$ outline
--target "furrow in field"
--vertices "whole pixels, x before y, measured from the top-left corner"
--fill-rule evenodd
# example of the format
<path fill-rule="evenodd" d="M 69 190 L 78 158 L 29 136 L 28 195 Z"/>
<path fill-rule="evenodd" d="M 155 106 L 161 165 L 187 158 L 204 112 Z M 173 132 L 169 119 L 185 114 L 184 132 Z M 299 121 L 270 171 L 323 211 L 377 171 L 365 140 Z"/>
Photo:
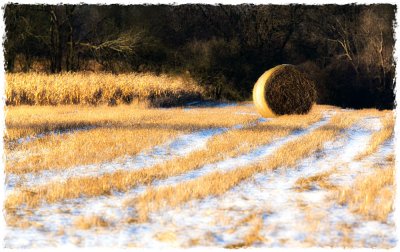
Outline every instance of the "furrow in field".
<path fill-rule="evenodd" d="M 28 142 L 6 149 L 6 161 L 5 172 L 18 174 L 29 173 L 53 169 L 65 169 L 81 165 L 99 164 L 103 162 L 108 162 L 126 155 L 133 156 L 146 149 L 160 144 L 179 135 L 211 128 L 229 128 L 239 124 L 247 124 L 257 119 L 258 115 L 238 115 L 231 113 L 232 109 L 220 108 L 198 109 L 188 112 L 183 109 L 137 109 L 127 106 L 117 108 L 109 107 L 91 108 L 81 107 L 63 106 L 61 107 L 34 107 L 24 108 L 16 107 L 9 110 L 6 120 L 7 132 L 7 138 L 11 140 L 52 130 L 74 128 L 87 125 L 96 125 L 95 129 L 64 135 L 47 135 L 40 140 Z M 238 110 L 247 110 L 242 106 L 238 106 Z"/>
<path fill-rule="evenodd" d="M 224 128 L 212 128 L 178 136 L 175 140 L 171 140 L 163 144 L 146 151 L 144 151 L 133 157 L 125 158 L 122 163 L 121 160 L 117 160 L 110 162 L 98 164 L 84 165 L 66 169 L 46 170 L 34 173 L 28 173 L 20 175 L 11 173 L 12 174 L 7 174 L 6 183 L 6 191 L 11 192 L 17 184 L 28 188 L 47 183 L 56 182 L 63 182 L 70 178 L 88 177 L 89 176 L 97 177 L 108 173 L 112 173 L 121 170 L 135 170 L 153 166 L 171 159 L 181 156 L 185 156 L 192 152 L 205 147 L 208 140 L 215 135 L 222 134 L 230 129 Z M 243 125 L 237 125 L 233 128 L 239 128 Z"/>
<path fill-rule="evenodd" d="M 99 127 L 92 124 L 92 126 L 88 125 L 74 128 L 53 130 L 48 131 L 29 136 L 24 137 L 8 142 L 5 150 L 6 158 L 6 171 L 7 173 L 10 167 L 15 168 L 18 164 L 23 162 L 28 159 L 34 156 L 44 156 L 51 153 L 52 148 L 38 144 L 37 148 L 31 148 L 32 145 L 34 146 L 34 142 L 40 139 L 46 139 L 43 141 L 54 141 L 57 138 L 60 142 L 62 138 L 81 132 L 86 132 Z M 31 146 L 26 146 L 30 144 Z"/>
<path fill-rule="evenodd" d="M 155 180 L 177 175 L 193 170 L 197 169 L 209 163 L 213 163 L 227 158 L 237 156 L 261 145 L 270 143 L 280 137 L 286 136 L 292 132 L 306 127 L 310 124 L 321 120 L 322 115 L 320 111 L 306 116 L 299 115 L 297 116 L 283 116 L 274 120 L 247 127 L 234 129 L 213 138 L 208 142 L 206 148 L 193 152 L 189 155 L 170 160 L 150 168 L 131 171 L 120 171 L 98 177 L 91 177 L 71 178 L 63 183 L 52 183 L 37 187 L 27 188 L 25 190 L 12 193 L 7 199 L 7 207 L 14 207 L 23 203 L 27 203 L 32 206 L 39 204 L 42 200 L 51 202 L 78 197 L 83 195 L 91 197 L 110 193 L 115 190 L 120 191 L 127 191 L 139 185 L 146 185 L 150 184 Z"/>
<path fill-rule="evenodd" d="M 298 130 L 294 132 L 290 135 L 285 137 L 279 138 L 271 143 L 264 145 L 253 150 L 248 153 L 235 157 L 228 158 L 218 162 L 209 164 L 197 169 L 176 176 L 172 176 L 167 178 L 163 180 L 154 181 L 151 185 L 155 187 L 162 186 L 170 186 L 196 179 L 200 177 L 215 171 L 225 172 L 231 170 L 257 162 L 265 158 L 272 153 L 278 148 L 287 143 L 305 135 L 320 127 L 325 124 L 329 121 L 330 115 L 326 115 L 323 119 L 315 123 L 309 127 L 305 129 Z"/>
<path fill-rule="evenodd" d="M 296 188 L 296 181 L 302 177 L 308 177 L 329 170 L 339 162 L 343 163 L 352 162 L 357 155 L 366 148 L 371 136 L 371 131 L 366 130 L 359 124 L 352 127 L 339 137 L 333 141 L 326 142 L 322 150 L 305 159 L 291 169 L 283 167 L 270 172 L 260 173 L 254 176 L 254 180 L 246 181 L 231 189 L 222 195 L 207 197 L 207 200 L 195 200 L 184 205 L 179 208 L 168 208 L 151 215 L 150 224 L 142 224 L 149 228 L 144 230 L 149 235 L 143 235 L 151 239 L 139 242 L 139 245 L 146 246 L 155 239 L 150 234 L 170 230 L 173 225 L 178 227 L 175 231 L 181 246 L 189 245 L 191 240 L 200 239 L 200 245 L 229 246 L 242 243 L 242 235 L 248 227 L 233 227 L 232 223 L 236 223 L 247 213 L 257 213 L 262 219 L 262 228 L 259 232 L 264 239 L 260 242 L 264 246 L 316 246 L 327 245 L 334 246 L 334 244 L 324 244 L 328 240 L 340 240 L 340 233 L 332 230 L 328 235 L 317 228 L 315 233 L 307 233 L 311 225 L 318 221 L 318 213 L 311 217 L 313 221 L 306 220 L 301 204 L 310 205 L 318 209 L 326 206 L 324 199 L 327 193 L 316 188 L 311 190 L 299 192 Z M 355 221 L 360 219 L 347 212 L 344 216 L 342 211 L 333 214 L 334 209 L 327 208 L 331 215 L 325 216 L 334 229 L 336 222 L 348 216 Z M 311 236 L 317 235 L 321 240 L 313 244 L 306 240 Z M 210 232 L 214 238 L 211 244 L 200 237 L 209 236 Z M 377 232 L 372 236 L 366 232 L 358 238 L 367 239 L 374 236 Z M 362 123 L 378 123 L 374 120 L 363 120 Z M 382 158 L 380 153 L 375 153 L 374 158 Z M 388 230 L 389 226 L 383 225 L 384 230 Z M 209 223 L 216 223 L 217 225 L 211 227 Z M 360 146 L 354 150 L 354 145 Z M 385 241 L 390 241 L 387 236 Z"/>
<path fill-rule="evenodd" d="M 135 194 L 133 192 L 113 194 L 96 198 L 81 198 L 49 205 L 44 205 L 34 210 L 32 220 L 38 222 L 38 228 L 31 228 L 27 230 L 22 230 L 18 228 L 10 228 L 6 236 L 6 246 L 11 247 L 31 246 L 35 244 L 63 246 L 79 239 L 81 246 L 126 246 L 132 243 L 141 247 L 165 247 L 169 244 L 160 241 L 157 234 L 164 233 L 171 233 L 176 235 L 175 240 L 170 241 L 177 246 L 189 246 L 194 240 L 199 239 L 200 245 L 223 246 L 234 244 L 241 242 L 243 231 L 247 230 L 246 226 L 230 232 L 231 226 L 248 213 L 259 211 L 263 227 L 258 231 L 262 237 L 267 237 L 263 243 L 267 246 L 303 246 L 307 228 L 297 228 L 296 224 L 305 218 L 297 208 L 297 194 L 318 203 L 322 197 L 318 191 L 310 191 L 305 194 L 300 194 L 294 189 L 296 179 L 303 176 L 308 176 L 327 169 L 335 164 L 336 160 L 343 161 L 350 160 L 361 148 L 354 150 L 353 146 L 358 143 L 368 143 L 369 137 L 366 131 L 357 127 L 353 127 L 343 132 L 345 137 L 338 138 L 332 142 L 324 142 L 320 152 L 316 152 L 296 165 L 292 170 L 285 167 L 266 173 L 258 173 L 253 180 L 247 180 L 232 188 L 219 197 L 209 197 L 205 200 L 194 200 L 180 208 L 168 208 L 163 211 L 152 214 L 149 223 L 138 223 L 131 217 L 135 215 L 134 209 L 124 207 L 125 200 Z M 99 233 L 95 229 L 85 230 L 77 230 L 75 225 L 78 216 L 101 216 L 111 225 Z M 343 151 L 349 151 L 353 153 L 341 159 Z M 363 130 L 363 134 L 358 134 L 357 130 Z M 326 131 L 329 125 L 324 125 Z"/>
<path fill-rule="evenodd" d="M 55 173 L 61 172 L 61 170 L 67 170 L 72 167 L 90 165 L 97 165 L 103 162 L 111 162 L 116 159 L 122 159 L 129 155 L 137 155 L 140 151 L 149 149 L 160 144 L 164 143 L 180 134 L 189 132 L 185 130 L 141 129 L 121 128 L 109 129 L 100 127 L 89 131 L 81 132 L 65 136 L 47 136 L 42 142 L 36 143 L 28 143 L 15 150 L 9 151 L 8 157 L 12 157 L 16 153 L 21 150 L 28 154 L 24 157 L 17 157 L 14 159 L 7 159 L 6 168 L 6 173 L 15 175 L 32 174 L 49 171 Z"/>
<path fill-rule="evenodd" d="M 394 129 L 394 123 L 395 123 L 394 119 L 395 119 L 392 113 L 388 113 L 385 117 L 381 118 L 382 127 L 381 130 L 375 132 L 372 136 L 369 143 L 368 144 L 368 148 L 366 148 L 363 152 L 359 153 L 356 159 L 360 160 L 377 151 L 378 147 L 382 145 L 385 142 L 393 135 Z"/>
<path fill-rule="evenodd" d="M 359 177 L 353 178 L 350 186 L 340 186 L 332 199 L 339 203 L 333 210 L 340 210 L 333 214 L 337 218 L 342 214 L 347 214 L 344 216 L 351 216 L 362 217 L 358 223 L 353 224 L 351 218 L 347 218 L 340 223 L 348 229 L 345 241 L 354 246 L 360 246 L 360 245 L 372 247 L 390 248 L 396 245 L 394 210 L 395 206 L 396 185 L 395 176 L 394 150 L 393 145 L 391 152 L 386 155 L 383 154 L 387 151 L 381 149 L 387 148 L 388 145 L 381 147 L 379 151 L 370 156 L 372 157 L 377 156 L 374 160 L 380 163 L 363 169 L 368 171 L 364 171 Z M 325 220 L 321 224 L 328 228 L 330 223 Z M 393 138 L 388 141 L 392 142 Z"/>
<path fill-rule="evenodd" d="M 393 167 L 387 164 L 387 158 L 394 154 L 394 148 L 387 145 L 381 145 L 376 152 L 372 153 L 366 158 L 360 160 L 356 156 L 350 163 L 344 163 L 327 178 L 333 189 L 325 191 L 319 191 L 320 196 L 323 200 L 317 201 L 310 205 L 311 197 L 304 197 L 305 203 L 308 207 L 303 211 L 306 218 L 311 221 L 299 223 L 298 228 L 306 231 L 311 242 L 315 244 L 320 244 L 324 246 L 332 246 L 337 245 L 359 247 L 366 246 L 370 247 L 389 248 L 396 245 L 395 228 L 393 214 L 391 207 L 393 203 L 393 183 L 383 182 L 390 177 L 381 177 L 393 172 Z M 351 199 L 341 199 L 343 191 Z M 362 207 L 367 207 L 366 212 Z M 352 188 L 349 192 L 346 188 Z M 363 188 L 356 188 L 361 185 Z M 359 150 L 358 154 L 363 153 Z M 357 190 L 363 190 L 358 193 Z M 385 196 L 383 199 L 379 196 Z M 316 219 L 312 216 L 318 216 Z M 355 198 L 356 202 L 352 202 Z M 332 242 L 335 239 L 336 243 Z"/>
<path fill-rule="evenodd" d="M 386 157 L 394 154 L 394 150 L 393 139 L 392 139 L 382 145 L 376 152 L 363 159 L 359 160 L 356 158 L 354 159 L 360 162 L 355 161 L 350 163 L 350 162 L 345 165 L 341 165 L 336 168 L 336 172 L 329 176 L 329 180 L 332 184 L 336 185 L 340 185 L 342 187 L 351 186 L 354 181 L 354 179 L 360 176 L 365 176 L 370 174 L 375 170 L 371 168 L 378 168 L 382 166 L 384 162 L 381 157 L 383 156 Z"/>
<path fill-rule="evenodd" d="M 300 160 L 310 155 L 323 148 L 325 142 L 333 140 L 356 121 L 359 119 L 359 115 L 351 116 L 350 113 L 345 112 L 334 115 L 329 123 L 296 140 L 287 143 L 276 149 L 274 153 L 265 160 L 243 167 L 225 172 L 213 172 L 197 179 L 181 183 L 175 186 L 167 186 L 160 188 L 151 188 L 137 198 L 133 200 L 131 204 L 137 208 L 140 219 L 146 220 L 150 212 L 158 210 L 166 205 L 176 206 L 193 199 L 201 199 L 213 195 L 221 195 L 242 181 L 251 178 L 253 175 L 263 171 L 274 170 L 282 166 L 291 167 L 295 165 Z"/>

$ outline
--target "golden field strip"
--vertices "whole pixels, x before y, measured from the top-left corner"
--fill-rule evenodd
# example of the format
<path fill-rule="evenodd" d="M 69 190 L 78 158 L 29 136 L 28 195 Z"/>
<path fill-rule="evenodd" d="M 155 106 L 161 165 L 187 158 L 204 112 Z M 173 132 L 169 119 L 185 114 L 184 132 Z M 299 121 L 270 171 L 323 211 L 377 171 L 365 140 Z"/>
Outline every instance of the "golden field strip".
<path fill-rule="evenodd" d="M 149 150 L 181 135 L 212 128 L 226 128 L 225 132 L 209 137 L 205 148 L 195 150 L 188 154 L 139 170 L 121 170 L 96 176 L 71 177 L 64 181 L 56 181 L 28 187 L 19 185 L 5 198 L 6 220 L 8 226 L 22 228 L 34 227 L 40 229 L 42 225 L 29 219 L 36 209 L 46 204 L 63 204 L 64 200 L 112 195 L 115 191 L 124 193 L 139 186 L 147 186 L 143 193 L 125 199 L 124 208 L 134 208 L 137 214 L 125 219 L 124 223 L 135 225 L 148 222 L 152 214 L 179 207 L 190 201 L 203 200 L 211 196 L 221 197 L 230 190 L 245 181 L 250 181 L 255 174 L 271 172 L 279 168 L 292 169 L 302 160 L 321 151 L 326 143 L 345 136 L 346 132 L 367 117 L 377 117 L 383 127 L 372 134 L 367 149 L 354 159 L 360 162 L 375 154 L 388 140 L 393 138 L 394 119 L 392 111 L 379 111 L 374 109 L 344 110 L 329 106 L 316 105 L 309 114 L 284 116 L 265 121 L 259 121 L 254 107 L 244 103 L 232 107 L 155 109 L 151 108 L 139 108 L 133 105 L 105 106 L 68 105 L 52 106 L 8 106 L 6 112 L 6 124 L 5 147 L 6 161 L 5 172 L 16 176 L 45 171 L 64 171 L 80 165 L 95 164 L 132 157 L 145 150 Z M 334 192 L 335 201 L 342 205 L 348 205 L 352 212 L 371 220 L 385 221 L 393 210 L 394 193 L 394 155 L 387 156 L 384 166 L 371 165 L 371 174 L 358 178 L 352 186 L 333 185 L 330 181 L 330 176 L 338 172 L 335 166 L 328 170 L 311 176 L 298 178 L 295 184 L 297 192 L 311 191 L 315 184 L 322 190 Z M 306 129 L 325 118 L 328 113 L 331 117 L 326 123 L 307 134 L 284 144 L 263 160 L 224 172 L 213 171 L 194 179 L 160 187 L 153 187 L 151 183 L 197 170 L 204 166 L 248 153 L 253 150 Z M 232 232 L 243 226 L 249 226 L 248 231 L 242 235 L 242 242 L 233 243 L 226 248 L 246 247 L 264 242 L 262 213 L 258 210 L 249 213 L 232 227 Z M 96 214 L 90 216 L 74 216 L 73 228 L 87 230 L 114 228 L 116 224 Z M 309 208 L 303 207 L 306 217 L 310 219 L 310 228 L 318 229 L 317 218 Z M 155 236 L 160 240 L 175 240 L 175 234 L 170 232 L 160 232 Z M 340 226 L 341 231 L 352 233 L 352 227 Z M 352 246 L 351 240 L 343 240 L 339 244 Z M 26 217 L 17 213 L 25 210 Z M 200 241 L 192 240 L 193 246 Z"/>
<path fill-rule="evenodd" d="M 196 84 L 194 80 L 188 77 L 176 76 L 177 77 L 162 75 L 158 76 L 150 74 L 119 74 L 82 72 L 80 73 L 63 73 L 59 74 L 31 73 L 12 73 L 6 74 L 6 103 L 9 105 L 19 105 L 23 104 L 36 105 L 82 104 L 88 104 L 92 105 L 107 104 L 111 105 L 137 103 L 142 102 L 157 106 L 161 102 L 168 104 L 174 105 L 174 101 L 184 98 L 199 98 L 204 94 L 204 90 Z"/>
<path fill-rule="evenodd" d="M 270 171 L 280 167 L 290 167 L 294 165 L 301 159 L 322 148 L 325 142 L 333 139 L 339 135 L 341 131 L 353 125 L 359 119 L 358 115 L 343 114 L 341 113 L 332 118 L 328 124 L 297 140 L 288 143 L 276 150 L 272 156 L 265 163 L 261 162 L 245 167 L 224 173 L 216 172 L 202 177 L 196 180 L 180 184 L 176 186 L 169 186 L 156 190 L 150 189 L 143 195 L 138 198 L 133 200 L 133 204 L 137 207 L 139 215 L 139 219 L 145 221 L 150 211 L 156 211 L 166 205 L 176 206 L 193 199 L 201 199 L 211 195 L 220 195 L 233 187 L 242 181 L 249 178 L 255 174 L 264 171 Z"/>
<path fill-rule="evenodd" d="M 356 157 L 357 161 L 377 151 L 378 147 L 386 141 L 391 137 L 393 136 L 394 128 L 395 121 L 393 116 L 389 113 L 387 116 L 381 119 L 381 120 L 383 127 L 381 130 L 374 134 L 373 135 L 369 142 L 368 147 L 365 151 Z"/>
<path fill-rule="evenodd" d="M 386 167 L 375 167 L 372 174 L 358 178 L 353 186 L 349 187 L 341 187 L 337 193 L 337 199 L 340 204 L 349 204 L 352 211 L 365 217 L 366 218 L 371 220 L 386 221 L 389 214 L 394 210 L 394 198 L 396 193 L 395 188 L 395 166 L 393 157 L 392 155 L 389 161 L 388 159 Z"/>
<path fill-rule="evenodd" d="M 11 155 L 20 151 L 29 152 L 34 154 L 13 159 L 6 162 L 6 171 L 19 174 L 49 169 L 63 169 L 73 166 L 86 164 L 99 163 L 117 158 L 126 155 L 133 155 L 144 149 L 157 145 L 180 134 L 211 128 L 228 128 L 238 124 L 246 124 L 255 121 L 256 116 L 252 115 L 233 114 L 225 118 L 221 118 L 221 114 L 226 114 L 228 110 L 224 108 L 216 109 L 208 113 L 206 109 L 199 109 L 195 114 L 189 111 L 180 113 L 181 109 L 158 110 L 154 109 L 142 110 L 131 106 L 109 107 L 83 107 L 77 112 L 73 106 L 68 106 L 57 109 L 50 107 L 27 107 L 22 106 L 8 109 L 6 120 L 7 127 L 6 136 L 6 154 Z M 7 143 L 15 141 L 16 137 L 24 137 L 59 128 L 70 130 L 77 129 L 76 125 L 95 126 L 95 129 L 80 131 L 72 134 L 56 135 L 51 134 L 40 139 L 15 146 Z"/>
<path fill-rule="evenodd" d="M 337 164 L 327 171 L 316 175 L 305 178 L 299 178 L 296 182 L 298 191 L 311 190 L 313 185 L 317 185 L 322 189 L 334 191 L 336 195 L 336 199 L 341 205 L 349 204 L 352 211 L 369 219 L 382 221 L 386 220 L 389 214 L 393 211 L 393 207 L 395 192 L 394 176 L 395 166 L 394 154 L 390 154 L 384 161 L 384 167 L 381 167 L 381 164 L 371 164 L 371 168 L 372 174 L 358 178 L 353 186 L 349 187 L 338 187 L 329 182 L 330 175 L 338 172 L 336 166 L 347 164 Z M 365 151 L 356 156 L 354 160 L 359 161 L 375 153 L 381 145 L 385 143 L 389 138 L 393 137 L 394 129 L 394 119 L 393 114 L 389 113 L 380 119 L 382 125 L 382 129 L 373 134 Z"/>
<path fill-rule="evenodd" d="M 208 163 L 212 163 L 230 157 L 237 156 L 263 144 L 267 144 L 277 138 L 287 135 L 296 130 L 307 127 L 307 125 L 319 121 L 323 115 L 317 108 L 315 111 L 306 116 L 283 116 L 271 122 L 261 123 L 255 126 L 229 131 L 226 133 L 212 138 L 207 144 L 206 148 L 192 153 L 185 157 L 172 160 L 145 170 L 133 171 L 119 171 L 112 174 L 108 174 L 98 177 L 73 178 L 64 183 L 53 183 L 35 188 L 22 188 L 22 191 L 8 198 L 6 206 L 13 207 L 19 204 L 26 203 L 32 206 L 37 205 L 42 200 L 49 202 L 53 202 L 69 198 L 74 198 L 81 195 L 92 196 L 97 196 L 108 193 L 114 189 L 121 191 L 125 191 L 140 184 L 150 184 L 153 180 L 165 178 L 186 172 L 200 167 Z"/>

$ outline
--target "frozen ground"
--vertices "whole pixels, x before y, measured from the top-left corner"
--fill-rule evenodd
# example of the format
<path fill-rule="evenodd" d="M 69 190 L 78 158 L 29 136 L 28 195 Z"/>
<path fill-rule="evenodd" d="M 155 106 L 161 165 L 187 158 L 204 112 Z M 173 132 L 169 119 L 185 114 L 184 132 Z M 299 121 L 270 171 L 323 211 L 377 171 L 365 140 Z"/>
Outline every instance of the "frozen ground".
<path fill-rule="evenodd" d="M 212 101 L 195 101 L 186 104 L 185 109 L 197 108 L 201 108 L 201 107 L 205 108 L 210 107 L 216 107 L 220 108 L 233 106 L 237 106 L 237 103 L 232 102 L 230 103 L 225 102 L 225 103 L 218 102 Z"/>
<path fill-rule="evenodd" d="M 332 192 L 316 186 L 311 190 L 301 191 L 297 190 L 295 182 L 300 178 L 305 178 L 335 169 L 328 180 L 334 185 L 351 185 L 357 176 L 364 176 L 369 173 L 371 164 L 384 163 L 387 156 L 394 153 L 394 139 L 390 140 L 380 147 L 379 151 L 366 159 L 355 161 L 355 157 L 365 149 L 372 134 L 382 128 L 378 117 L 365 117 L 359 123 L 345 131 L 338 139 L 326 143 L 323 150 L 306 158 L 290 169 L 283 167 L 276 170 L 257 174 L 250 180 L 244 181 L 220 197 L 209 197 L 202 200 L 193 200 L 177 208 L 168 208 L 151 214 L 148 223 L 128 223 L 128 219 L 136 215 L 135 209 L 126 206 L 125 202 L 143 193 L 148 188 L 141 186 L 124 193 L 114 192 L 110 195 L 88 198 L 83 197 L 54 204 L 44 204 L 34 209 L 21 209 L 16 213 L 37 224 L 28 228 L 7 228 L 5 246 L 11 248 L 23 248 L 72 245 L 85 246 L 151 247 L 155 248 L 201 246 L 223 247 L 240 243 L 254 227 L 253 222 L 261 225 L 259 233 L 262 239 L 256 240 L 253 246 L 264 247 L 335 246 L 345 238 L 345 233 L 338 227 L 353 226 L 352 232 L 346 236 L 351 238 L 353 247 L 393 247 L 396 243 L 395 227 L 392 215 L 386 223 L 362 220 L 360 216 L 354 214 L 345 206 L 338 205 L 332 198 Z M 230 130 L 219 128 L 181 136 L 170 142 L 118 164 L 110 164 L 91 170 L 90 166 L 73 168 L 64 175 L 47 173 L 26 178 L 24 183 L 41 184 L 54 179 L 62 180 L 81 172 L 86 176 L 96 175 L 121 169 L 145 169 L 163 161 L 186 155 L 192 151 L 203 147 L 211 136 Z M 153 182 L 153 186 L 158 187 L 177 184 L 203 176 L 212 171 L 218 170 L 222 172 L 243 167 L 262 158 L 268 158 L 272 151 L 283 144 L 294 140 L 322 126 L 330 120 L 328 113 L 323 119 L 305 130 L 296 132 L 290 136 L 277 139 L 270 144 L 261 147 L 241 156 L 224 160 L 178 176 Z M 78 216 L 100 216 L 110 223 L 109 227 L 84 230 L 77 229 L 73 224 Z M 247 216 L 255 216 L 248 224 L 238 225 Z M 9 191 L 13 190 L 13 177 L 9 178 Z"/>
<path fill-rule="evenodd" d="M 192 171 L 185 173 L 181 175 L 170 177 L 164 180 L 160 181 L 156 181 L 152 184 L 155 186 L 166 186 L 175 185 L 189 180 L 193 180 L 206 174 L 215 171 L 220 171 L 225 172 L 234 169 L 238 167 L 243 167 L 252 163 L 259 161 L 269 155 L 275 150 L 286 143 L 294 140 L 311 132 L 317 128 L 327 123 L 330 117 L 331 116 L 327 114 L 321 121 L 315 123 L 306 130 L 299 130 L 295 132 L 289 136 L 276 139 L 271 144 L 267 144 L 257 148 L 249 152 L 249 153 L 238 156 L 239 157 L 228 158 L 222 161 L 206 165 L 202 167 Z"/>
<path fill-rule="evenodd" d="M 194 151 L 205 148 L 208 140 L 212 137 L 223 133 L 233 129 L 239 129 L 246 126 L 239 124 L 229 128 L 214 128 L 202 130 L 187 134 L 180 135 L 175 139 L 168 141 L 163 144 L 142 152 L 135 156 L 121 158 L 108 162 L 97 164 L 83 165 L 65 169 L 51 169 L 37 172 L 21 174 L 21 175 L 11 173 L 6 175 L 6 194 L 10 193 L 18 186 L 30 187 L 47 183 L 66 181 L 68 178 L 79 177 L 100 176 L 108 173 L 112 173 L 121 170 L 133 170 L 144 169 L 178 157 L 185 156 Z M 260 118 L 245 127 L 255 126 L 258 123 L 268 121 L 264 118 Z"/>
<path fill-rule="evenodd" d="M 225 132 L 230 129 L 224 128 L 213 128 L 179 136 L 179 137 L 164 144 L 142 152 L 133 157 L 128 157 L 105 163 L 78 166 L 67 169 L 52 169 L 34 173 L 28 173 L 21 175 L 11 173 L 6 176 L 6 192 L 8 193 L 12 191 L 16 185 L 26 186 L 28 187 L 53 182 L 61 182 L 73 177 L 100 176 L 107 173 L 112 173 L 121 170 L 130 170 L 141 169 L 146 167 L 150 167 L 168 160 L 181 156 L 185 156 L 194 151 L 205 147 L 208 139 L 213 136 Z M 236 128 L 241 127 L 241 125 L 237 125 L 233 127 Z"/>

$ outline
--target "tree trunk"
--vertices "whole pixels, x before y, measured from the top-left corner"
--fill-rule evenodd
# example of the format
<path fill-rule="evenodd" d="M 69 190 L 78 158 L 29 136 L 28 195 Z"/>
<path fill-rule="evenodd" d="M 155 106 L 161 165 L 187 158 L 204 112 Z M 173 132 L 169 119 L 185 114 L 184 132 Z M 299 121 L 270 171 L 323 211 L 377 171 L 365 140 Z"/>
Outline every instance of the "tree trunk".
<path fill-rule="evenodd" d="M 66 61 L 66 67 L 67 71 L 73 71 L 74 69 L 74 50 L 73 33 L 73 29 L 71 25 L 69 25 L 68 42 L 68 47 Z"/>
<path fill-rule="evenodd" d="M 59 21 L 54 9 L 50 9 L 51 21 L 51 26 L 50 30 L 51 36 L 51 69 L 50 69 L 52 73 L 57 73 L 61 72 L 62 68 L 62 46 L 61 39 L 60 26 Z"/>
<path fill-rule="evenodd" d="M 75 6 L 70 7 L 72 8 L 67 7 L 66 10 L 67 19 L 68 23 L 68 45 L 67 50 L 66 65 L 67 71 L 73 71 L 76 69 L 74 61 L 75 56 L 74 58 L 75 53 L 74 48 L 75 50 L 75 44 L 73 38 L 74 29 L 72 24 L 71 18 L 72 20 L 72 14 L 75 8 Z"/>

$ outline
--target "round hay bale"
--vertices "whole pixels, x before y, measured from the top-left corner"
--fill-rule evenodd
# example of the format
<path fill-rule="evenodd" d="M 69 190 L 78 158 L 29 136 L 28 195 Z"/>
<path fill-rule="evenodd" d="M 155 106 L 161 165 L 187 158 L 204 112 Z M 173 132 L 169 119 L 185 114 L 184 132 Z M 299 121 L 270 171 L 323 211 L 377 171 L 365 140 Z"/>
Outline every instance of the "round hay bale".
<path fill-rule="evenodd" d="M 314 84 L 307 76 L 299 71 L 292 65 L 285 64 L 283 65 L 279 65 L 265 72 L 257 81 L 253 90 L 253 101 L 258 112 L 264 117 L 274 117 L 286 114 L 307 114 L 316 100 L 316 92 Z"/>

